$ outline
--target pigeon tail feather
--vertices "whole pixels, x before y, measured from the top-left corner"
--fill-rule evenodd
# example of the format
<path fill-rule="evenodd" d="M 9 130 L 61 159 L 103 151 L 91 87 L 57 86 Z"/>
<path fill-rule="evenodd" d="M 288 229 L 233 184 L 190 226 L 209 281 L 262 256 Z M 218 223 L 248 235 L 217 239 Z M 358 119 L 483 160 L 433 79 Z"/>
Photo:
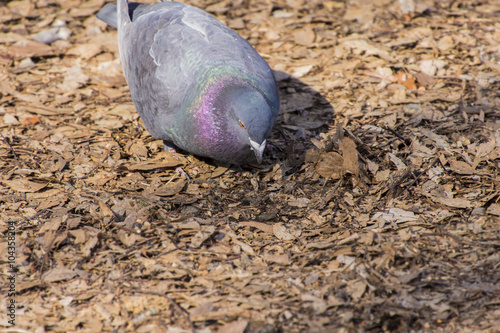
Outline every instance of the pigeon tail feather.
<path fill-rule="evenodd" d="M 118 29 L 118 24 L 117 5 L 116 3 L 108 3 L 96 14 L 97 18 L 111 26 Z M 128 2 L 128 13 L 129 21 L 134 21 L 134 19 L 142 14 L 142 12 L 148 5 L 140 3 L 134 2 Z M 127 8 L 127 6 L 124 7 Z"/>
<path fill-rule="evenodd" d="M 96 14 L 97 18 L 111 26 L 115 28 L 117 28 L 117 5 L 115 4 L 108 3 Z"/>
<path fill-rule="evenodd" d="M 118 4 L 117 2 L 118 8 L 117 12 L 118 18 L 119 23 L 120 21 L 120 26 L 122 27 L 129 23 L 131 23 L 131 19 L 130 17 L 128 1 L 126 0 L 118 0 Z"/>

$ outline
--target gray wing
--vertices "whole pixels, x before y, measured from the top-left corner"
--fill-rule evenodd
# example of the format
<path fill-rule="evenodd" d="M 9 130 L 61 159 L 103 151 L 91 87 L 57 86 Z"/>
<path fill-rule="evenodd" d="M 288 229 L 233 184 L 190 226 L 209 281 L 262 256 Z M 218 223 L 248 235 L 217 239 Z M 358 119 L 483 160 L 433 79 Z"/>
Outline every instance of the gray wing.
<path fill-rule="evenodd" d="M 139 15 L 134 14 L 132 24 L 125 24 L 118 28 L 123 30 L 120 36 L 120 51 L 125 74 L 136 106 L 148 130 L 155 137 L 165 137 L 165 124 L 182 127 L 179 122 L 186 121 L 186 110 L 200 92 L 201 86 L 223 72 L 225 68 L 231 67 L 253 78 L 252 82 L 258 82 L 258 89 L 269 95 L 272 100 L 278 98 L 273 75 L 268 65 L 245 40 L 207 13 L 194 7 L 174 2 L 167 2 L 148 6 L 140 11 Z"/>

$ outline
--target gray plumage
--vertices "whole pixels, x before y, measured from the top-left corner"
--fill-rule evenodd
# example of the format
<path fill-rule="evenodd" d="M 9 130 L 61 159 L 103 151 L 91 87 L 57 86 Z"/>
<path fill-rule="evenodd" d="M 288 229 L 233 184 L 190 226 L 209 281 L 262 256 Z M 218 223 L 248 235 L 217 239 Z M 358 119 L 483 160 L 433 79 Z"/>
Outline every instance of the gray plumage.
<path fill-rule="evenodd" d="M 135 105 L 147 129 L 152 136 L 163 139 L 166 145 L 174 145 L 188 152 L 220 161 L 239 165 L 257 159 L 260 163 L 266 142 L 279 111 L 279 100 L 278 91 L 272 71 L 262 57 L 240 36 L 207 13 L 197 8 L 172 1 L 150 5 L 129 3 L 125 0 L 119 0 L 117 4 L 108 4 L 98 13 L 97 17 L 112 26 L 117 27 L 120 55 L 124 72 Z"/>

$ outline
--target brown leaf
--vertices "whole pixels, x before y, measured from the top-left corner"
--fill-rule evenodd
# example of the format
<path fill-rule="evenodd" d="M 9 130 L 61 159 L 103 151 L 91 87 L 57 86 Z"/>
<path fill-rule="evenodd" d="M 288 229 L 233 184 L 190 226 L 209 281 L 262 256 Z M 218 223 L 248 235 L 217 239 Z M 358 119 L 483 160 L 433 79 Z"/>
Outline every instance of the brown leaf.
<path fill-rule="evenodd" d="M 357 177 L 359 177 L 359 165 L 358 154 L 355 143 L 352 139 L 348 137 L 344 137 L 342 140 L 341 148 L 343 159 L 343 168 L 344 170 L 353 174 Z"/>
<path fill-rule="evenodd" d="M 148 150 L 143 141 L 141 140 L 138 141 L 133 143 L 130 148 L 128 152 L 129 152 L 129 154 L 137 155 L 141 157 L 147 157 L 148 155 Z"/>
<path fill-rule="evenodd" d="M 450 36 L 445 36 L 439 40 L 437 45 L 438 49 L 442 51 L 446 51 L 453 48 L 454 46 L 454 41 L 452 37 Z"/>
<path fill-rule="evenodd" d="M 113 217 L 114 215 L 114 214 L 110 208 L 101 200 L 99 200 L 98 203 L 99 203 L 100 213 L 101 217 Z"/>
<path fill-rule="evenodd" d="M 265 261 L 284 265 L 290 265 L 291 263 L 291 261 L 289 255 L 285 253 L 286 254 L 278 254 L 280 255 L 274 254 L 264 253 L 263 257 Z"/>
<path fill-rule="evenodd" d="M 292 240 L 296 238 L 294 235 L 292 235 L 282 223 L 278 223 L 273 225 L 273 232 L 276 237 L 281 240 Z"/>
<path fill-rule="evenodd" d="M 165 184 L 158 187 L 152 194 L 163 197 L 166 196 L 172 196 L 176 194 L 177 194 L 183 190 L 187 182 L 186 180 L 182 179 L 176 181 Z"/>
<path fill-rule="evenodd" d="M 91 253 L 91 252 L 97 244 L 98 242 L 98 237 L 96 233 L 89 238 L 81 250 L 84 257 L 88 257 Z"/>
<path fill-rule="evenodd" d="M 95 14 L 95 13 L 101 8 L 96 6 L 97 7 L 76 7 L 71 9 L 69 13 L 71 16 L 76 18 L 81 17 L 87 17 Z"/>
<path fill-rule="evenodd" d="M 245 226 L 253 227 L 265 232 L 269 233 L 273 233 L 273 226 L 269 225 L 265 223 L 258 222 L 252 221 L 242 221 L 244 222 L 239 222 L 240 225 Z"/>
<path fill-rule="evenodd" d="M 7 2 L 7 6 L 12 12 L 14 14 L 18 15 L 22 17 L 26 17 L 34 10 L 35 6 L 35 4 L 30 1 L 24 0 L 22 1 L 11 1 Z"/>
<path fill-rule="evenodd" d="M 495 143 L 496 144 L 494 139 L 492 139 L 486 142 L 485 142 L 478 146 L 476 151 L 475 156 L 472 167 L 474 169 L 476 169 L 479 164 L 480 163 L 488 158 L 488 155 L 492 152 L 495 147 Z"/>
<path fill-rule="evenodd" d="M 39 123 L 40 123 L 40 119 L 36 116 L 31 116 L 33 117 L 26 117 L 21 120 L 21 124 L 26 126 L 27 125 L 33 125 Z"/>
<path fill-rule="evenodd" d="M 414 76 L 410 73 L 406 73 L 402 71 L 401 71 L 396 74 L 396 76 L 397 82 L 403 85 L 408 89 L 411 90 L 415 90 L 417 89 Z"/>
<path fill-rule="evenodd" d="M 493 215 L 500 216 L 500 204 L 496 203 L 492 203 L 488 208 L 486 212 L 489 214 Z"/>
<path fill-rule="evenodd" d="M 75 65 L 67 70 L 66 74 L 65 74 L 63 83 L 60 86 L 61 89 L 66 92 L 75 90 L 85 84 L 90 78 L 84 73 L 82 69 L 79 65 Z"/>
<path fill-rule="evenodd" d="M 13 180 L 3 180 L 2 182 L 8 186 L 13 190 L 26 193 L 27 192 L 36 192 L 44 188 L 49 184 L 47 183 L 43 183 L 33 182 L 26 179 L 17 179 Z"/>
<path fill-rule="evenodd" d="M 296 43 L 300 45 L 309 46 L 313 43 L 315 38 L 315 34 L 313 30 L 309 26 L 305 28 L 297 30 L 294 33 L 294 39 Z"/>
<path fill-rule="evenodd" d="M 303 197 L 301 198 L 295 198 L 288 201 L 288 205 L 294 207 L 303 208 L 308 206 L 311 200 L 307 198 Z"/>
<path fill-rule="evenodd" d="M 77 274 L 76 272 L 70 269 L 60 268 L 55 268 L 50 271 L 44 274 L 42 278 L 43 283 L 44 282 L 55 282 L 72 279 L 72 278 L 76 276 Z"/>
<path fill-rule="evenodd" d="M 69 232 L 74 238 L 75 236 L 75 240 L 73 241 L 75 245 L 84 243 L 88 238 L 88 233 L 87 233 L 82 229 L 77 229 L 75 230 L 70 230 Z"/>
<path fill-rule="evenodd" d="M 205 240 L 209 239 L 215 232 L 216 230 L 217 229 L 213 226 L 209 226 L 205 228 L 204 228 L 196 233 L 191 239 L 191 246 L 194 248 L 199 248 Z"/>
<path fill-rule="evenodd" d="M 119 129 L 123 127 L 125 123 L 121 120 L 117 118 L 112 117 L 108 117 L 106 118 L 99 119 L 95 121 L 95 125 L 96 125 L 103 128 L 110 129 Z M 135 150 L 136 147 L 131 148 Z"/>
<path fill-rule="evenodd" d="M 466 175 L 475 173 L 475 168 L 474 168 L 467 163 L 462 161 L 459 161 L 455 159 L 448 159 L 448 161 L 450 165 L 451 170 L 459 174 L 464 174 Z"/>
<path fill-rule="evenodd" d="M 321 155 L 319 162 L 315 165 L 315 171 L 323 178 L 336 180 L 341 178 L 344 172 L 344 167 L 343 169 L 344 162 L 343 157 L 339 154 L 335 152 L 329 152 Z"/>
<path fill-rule="evenodd" d="M 421 72 L 414 74 L 414 75 L 418 83 L 423 86 L 427 88 L 435 84 L 435 79 L 431 76 L 423 72 Z"/>
<path fill-rule="evenodd" d="M 143 239 L 143 237 L 134 233 L 131 233 L 127 231 L 123 230 L 118 230 L 116 234 L 117 238 L 121 243 L 127 247 L 131 247 L 132 246 L 138 241 L 144 240 Z"/>
<path fill-rule="evenodd" d="M 217 330 L 217 333 L 244 333 L 248 325 L 248 320 L 244 320 L 238 319 L 240 320 L 230 322 L 225 324 Z"/>
<path fill-rule="evenodd" d="M 166 152 L 164 151 L 157 155 L 154 159 L 152 159 L 142 162 L 128 166 L 128 170 L 135 171 L 148 171 L 161 168 L 171 168 L 186 164 L 186 160 L 184 156 L 180 154 Z"/>
<path fill-rule="evenodd" d="M 61 218 L 55 218 L 50 221 L 46 222 L 39 230 L 39 233 L 42 234 L 46 232 L 47 231 L 57 231 L 61 225 L 62 221 L 61 222 Z"/>
<path fill-rule="evenodd" d="M 85 179 L 85 182 L 97 186 L 102 186 L 109 182 L 109 181 L 115 177 L 116 176 L 112 173 L 103 171 L 102 172 L 98 172 L 96 173 L 92 176 Z"/>
<path fill-rule="evenodd" d="M 469 200 L 462 198 L 450 198 L 434 197 L 434 201 L 435 200 L 444 205 L 455 208 L 469 208 L 474 207 L 474 204 Z"/>
<path fill-rule="evenodd" d="M 101 45 L 93 43 L 87 43 L 85 44 L 79 44 L 75 46 L 67 51 L 66 52 L 67 55 L 72 55 L 81 57 L 83 59 L 89 59 L 95 56 L 101 52 L 102 50 Z"/>
<path fill-rule="evenodd" d="M 43 43 L 36 42 L 32 41 L 21 41 L 11 46 L 9 49 L 10 54 L 14 57 L 17 58 L 37 57 L 52 56 L 56 54 L 53 48 Z"/>
<path fill-rule="evenodd" d="M 348 294 L 352 297 L 353 301 L 357 301 L 361 298 L 365 291 L 367 286 L 365 282 L 363 281 L 358 281 L 352 282 L 351 280 L 351 282 L 347 284 L 346 290 Z"/>
<path fill-rule="evenodd" d="M 320 314 L 326 311 L 327 307 L 327 305 L 325 301 L 321 298 L 317 296 L 313 295 L 309 293 L 301 293 L 300 298 L 301 296 L 301 301 L 306 302 L 312 302 L 312 307 L 316 313 Z"/>

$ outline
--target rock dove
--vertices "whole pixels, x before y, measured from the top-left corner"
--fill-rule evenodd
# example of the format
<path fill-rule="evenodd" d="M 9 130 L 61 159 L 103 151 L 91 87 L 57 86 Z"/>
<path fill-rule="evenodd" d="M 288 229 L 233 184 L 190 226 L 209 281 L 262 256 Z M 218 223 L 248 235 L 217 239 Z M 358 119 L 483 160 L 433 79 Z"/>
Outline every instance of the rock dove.
<path fill-rule="evenodd" d="M 96 15 L 99 19 L 118 29 L 118 41 L 123 70 L 136 108 L 150 134 L 164 141 L 166 148 L 175 146 L 193 154 L 236 165 L 257 161 L 261 162 L 267 139 L 279 112 L 279 95 L 275 79 L 269 66 L 247 41 L 205 11 L 188 5 L 172 1 L 149 5 L 119 0 L 117 4 L 108 4 Z"/>

